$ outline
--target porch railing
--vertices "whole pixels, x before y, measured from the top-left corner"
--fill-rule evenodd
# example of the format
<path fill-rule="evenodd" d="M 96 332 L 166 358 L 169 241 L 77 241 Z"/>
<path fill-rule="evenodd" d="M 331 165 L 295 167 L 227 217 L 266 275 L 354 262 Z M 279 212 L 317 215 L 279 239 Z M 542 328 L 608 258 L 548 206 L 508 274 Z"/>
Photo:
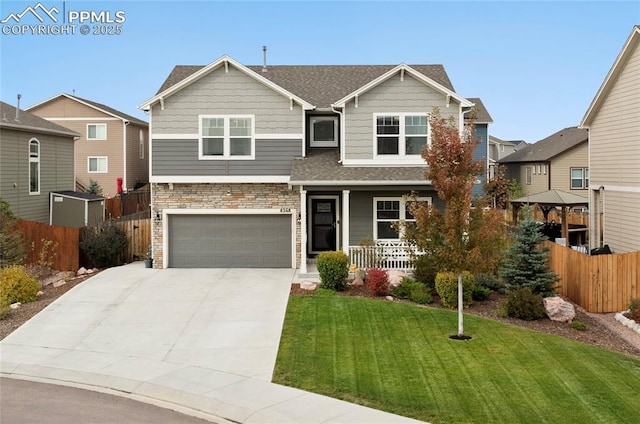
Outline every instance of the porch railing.
<path fill-rule="evenodd" d="M 390 270 L 399 270 L 407 272 L 412 270 L 411 261 L 416 257 L 425 254 L 415 247 L 401 241 L 377 241 L 374 245 L 366 246 L 349 246 L 349 253 L 350 263 L 355 265 L 358 268 L 380 268 Z"/>

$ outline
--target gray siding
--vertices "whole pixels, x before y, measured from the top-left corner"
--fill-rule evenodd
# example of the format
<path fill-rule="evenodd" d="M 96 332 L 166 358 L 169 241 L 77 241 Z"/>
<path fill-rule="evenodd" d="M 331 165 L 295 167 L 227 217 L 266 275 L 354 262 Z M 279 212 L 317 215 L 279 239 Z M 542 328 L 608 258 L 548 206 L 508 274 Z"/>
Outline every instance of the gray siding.
<path fill-rule="evenodd" d="M 474 160 L 481 160 L 483 164 L 483 170 L 479 177 L 480 182 L 474 185 L 472 194 L 475 196 L 482 196 L 485 192 L 484 188 L 487 178 L 488 156 L 488 124 L 476 124 L 474 133 L 474 137 L 479 138 L 479 142 L 474 152 L 473 157 Z"/>
<path fill-rule="evenodd" d="M 346 147 L 345 151 L 347 159 L 373 159 L 374 128 L 373 113 L 431 112 L 434 106 L 438 106 L 443 117 L 453 116 L 457 123 L 459 116 L 459 104 L 452 100 L 448 109 L 446 105 L 446 96 L 405 74 L 404 81 L 400 81 L 400 75 L 398 74 L 360 96 L 358 100 L 358 108 L 355 108 L 355 101 L 349 102 L 346 107 L 345 132 Z"/>
<path fill-rule="evenodd" d="M 153 151 L 153 176 L 199 176 L 250 175 L 289 175 L 293 158 L 302 156 L 302 140 L 255 140 L 255 160 L 198 160 L 198 140 L 157 140 L 152 141 Z"/>
<path fill-rule="evenodd" d="M 152 107 L 152 134 L 198 134 L 198 114 L 252 114 L 256 116 L 255 128 L 256 134 L 302 134 L 302 108 L 296 104 L 290 110 L 290 100 L 231 66 L 229 66 L 228 73 L 221 67 L 165 99 L 163 111 L 159 104 Z"/>
<path fill-rule="evenodd" d="M 53 195 L 54 200 L 52 203 L 52 225 L 68 227 L 83 227 L 85 224 L 85 200 L 77 199 L 61 196 Z M 56 197 L 61 198 L 63 201 L 55 201 Z"/>
<path fill-rule="evenodd" d="M 73 140 L 69 138 L 2 129 L 0 133 L 0 194 L 11 206 L 13 213 L 21 218 L 45 223 L 49 223 L 49 192 L 57 190 L 73 190 L 75 187 L 73 165 Z M 29 158 L 28 154 L 29 142 L 32 138 L 36 138 L 40 143 L 40 195 L 29 195 Z"/>
<path fill-rule="evenodd" d="M 350 196 L 350 223 L 349 245 L 357 245 L 364 239 L 373 239 L 373 197 L 401 197 L 411 193 L 407 191 L 351 191 Z M 417 193 L 419 197 L 431 197 L 433 203 L 438 209 L 443 210 L 444 206 L 443 202 L 438 198 L 436 192 L 432 191 L 421 191 Z"/>

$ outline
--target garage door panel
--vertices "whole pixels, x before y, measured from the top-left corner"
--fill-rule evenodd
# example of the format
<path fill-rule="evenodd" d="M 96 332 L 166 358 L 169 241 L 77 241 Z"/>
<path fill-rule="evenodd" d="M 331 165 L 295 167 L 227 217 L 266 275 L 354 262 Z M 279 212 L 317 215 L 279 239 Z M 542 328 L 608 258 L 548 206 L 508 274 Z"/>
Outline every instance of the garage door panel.
<path fill-rule="evenodd" d="M 290 268 L 292 255 L 291 236 L 291 215 L 169 215 L 169 266 L 180 268 L 260 267 L 269 268 L 281 267 Z"/>

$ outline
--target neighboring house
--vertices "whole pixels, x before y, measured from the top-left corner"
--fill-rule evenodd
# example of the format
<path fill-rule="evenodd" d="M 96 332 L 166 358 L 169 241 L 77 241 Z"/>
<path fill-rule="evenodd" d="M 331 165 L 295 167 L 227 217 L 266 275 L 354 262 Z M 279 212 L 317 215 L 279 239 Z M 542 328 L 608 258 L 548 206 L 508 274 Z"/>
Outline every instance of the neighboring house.
<path fill-rule="evenodd" d="M 475 150 L 473 158 L 476 160 L 482 160 L 484 168 L 483 172 L 479 177 L 478 181 L 474 186 L 472 194 L 475 196 L 480 196 L 485 193 L 484 186 L 487 180 L 488 171 L 490 165 L 489 158 L 489 145 L 488 141 L 490 137 L 488 127 L 493 120 L 480 98 L 468 98 L 468 100 L 475 104 L 475 126 L 474 137 L 479 138 L 479 143 Z"/>
<path fill-rule="evenodd" d="M 123 179 L 122 189 L 129 190 L 148 182 L 149 169 L 148 144 L 148 123 L 102 104 L 63 93 L 32 106 L 27 110 L 50 121 L 67 127 L 81 134 L 81 138 L 76 143 L 76 180 L 79 186 L 87 188 L 91 180 L 98 181 L 105 196 L 111 197 L 118 193 L 118 177 Z"/>
<path fill-rule="evenodd" d="M 0 196 L 9 203 L 13 213 L 20 218 L 49 224 L 50 217 L 49 206 L 49 192 L 59 190 L 73 190 L 75 186 L 74 171 L 74 142 L 81 134 L 0 101 Z"/>
<path fill-rule="evenodd" d="M 444 207 L 425 176 L 426 165 L 419 153 L 431 137 L 427 116 L 436 105 L 444 118 L 451 116 L 462 130 L 465 113 L 474 103 L 456 93 L 442 65 L 244 66 L 226 55 L 206 66 L 176 66 L 156 95 L 139 106 L 149 113 L 151 125 L 151 170 L 154 267 L 298 267 L 305 273 L 308 259 L 326 250 L 343 250 L 368 240 L 392 244 L 401 242 L 393 223 L 412 219 L 404 196 L 414 192 L 421 201 Z"/>
<path fill-rule="evenodd" d="M 601 241 L 610 246 L 613 252 L 620 253 L 640 250 L 640 26 L 635 26 L 589 107 L 581 123 L 581 127 L 589 130 L 589 165 L 591 174 L 590 209 L 591 248 L 599 247 Z M 599 234 L 602 223 L 603 234 Z"/>
<path fill-rule="evenodd" d="M 503 140 L 489 134 L 488 157 L 488 170 L 487 174 L 488 178 L 493 178 L 495 175 L 495 169 L 501 159 L 519 150 L 528 144 L 522 140 Z"/>
<path fill-rule="evenodd" d="M 514 178 L 521 183 L 524 196 L 551 190 L 558 190 L 570 192 L 587 198 L 589 185 L 588 146 L 588 136 L 587 131 L 576 127 L 568 127 L 549 136 L 533 144 L 529 144 L 497 162 L 506 166 L 507 170 L 505 175 L 508 180 Z"/>

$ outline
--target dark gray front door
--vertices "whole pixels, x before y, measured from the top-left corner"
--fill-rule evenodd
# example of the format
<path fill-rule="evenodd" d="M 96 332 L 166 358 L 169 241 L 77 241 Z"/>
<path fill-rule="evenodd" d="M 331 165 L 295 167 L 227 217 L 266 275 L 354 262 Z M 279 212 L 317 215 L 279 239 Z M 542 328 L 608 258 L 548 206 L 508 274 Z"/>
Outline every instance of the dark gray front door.
<path fill-rule="evenodd" d="M 169 268 L 292 268 L 292 250 L 291 215 L 276 215 L 170 215 L 168 240 Z"/>
<path fill-rule="evenodd" d="M 336 251 L 336 232 L 337 228 L 336 199 L 311 199 L 311 227 L 312 241 L 311 252 Z"/>

